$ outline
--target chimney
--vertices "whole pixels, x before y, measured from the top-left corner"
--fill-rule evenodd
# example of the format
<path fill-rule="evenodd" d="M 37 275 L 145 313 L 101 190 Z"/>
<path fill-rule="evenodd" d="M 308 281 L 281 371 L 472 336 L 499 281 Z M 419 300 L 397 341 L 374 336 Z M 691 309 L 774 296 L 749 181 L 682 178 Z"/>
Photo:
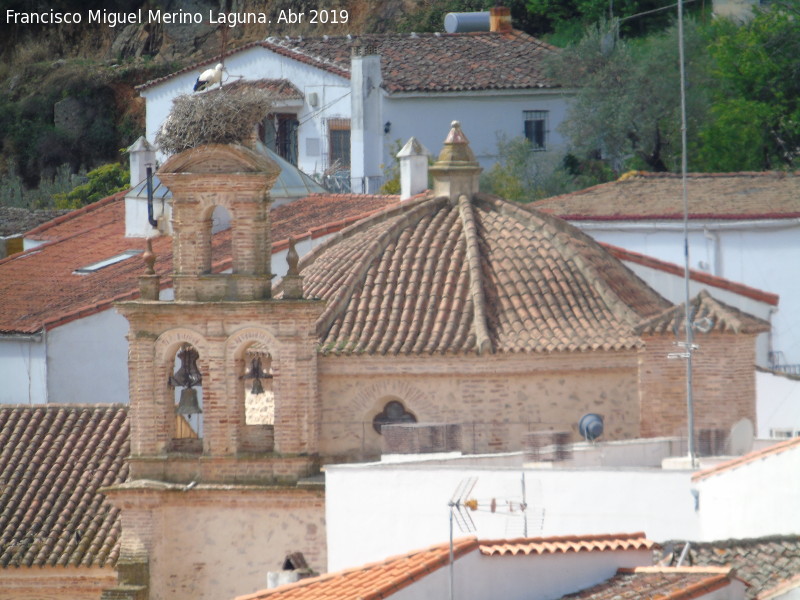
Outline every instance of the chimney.
<path fill-rule="evenodd" d="M 428 159 L 429 153 L 415 137 L 411 137 L 396 156 L 399 160 L 400 168 L 400 199 L 405 200 L 428 189 Z"/>
<path fill-rule="evenodd" d="M 146 179 L 146 166 L 151 166 L 154 172 L 156 167 L 155 152 L 155 148 L 148 142 L 144 136 L 141 136 L 128 148 L 130 165 L 130 187 L 134 187 Z"/>
<path fill-rule="evenodd" d="M 380 58 L 374 47 L 361 45 L 357 42 L 352 46 L 351 67 L 351 189 L 353 193 L 376 193 L 382 184 L 382 174 L 381 165 L 383 154 L 384 127 L 381 117 L 381 75 Z"/>
<path fill-rule="evenodd" d="M 510 10 L 508 7 L 502 6 L 496 6 L 490 9 L 490 32 L 508 32 L 512 31 L 512 26 Z"/>

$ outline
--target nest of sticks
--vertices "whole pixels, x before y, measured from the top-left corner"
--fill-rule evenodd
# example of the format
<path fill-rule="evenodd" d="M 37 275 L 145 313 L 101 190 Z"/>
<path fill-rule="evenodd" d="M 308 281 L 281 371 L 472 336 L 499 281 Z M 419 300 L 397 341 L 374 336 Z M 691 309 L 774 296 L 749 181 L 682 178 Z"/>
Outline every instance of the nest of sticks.
<path fill-rule="evenodd" d="M 251 138 L 255 126 L 271 111 L 271 101 L 263 92 L 255 89 L 241 88 L 229 91 L 224 88 L 207 93 L 190 95 L 186 94 L 174 98 L 172 111 L 156 136 L 155 142 L 164 153 L 173 154 L 205 144 L 220 144 L 243 143 Z"/>

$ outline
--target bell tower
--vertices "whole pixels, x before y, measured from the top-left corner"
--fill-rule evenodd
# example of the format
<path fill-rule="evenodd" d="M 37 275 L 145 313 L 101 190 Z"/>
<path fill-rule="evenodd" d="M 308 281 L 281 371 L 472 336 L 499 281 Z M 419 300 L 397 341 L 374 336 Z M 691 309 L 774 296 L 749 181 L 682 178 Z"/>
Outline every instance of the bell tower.
<path fill-rule="evenodd" d="M 247 556 L 261 556 L 264 562 L 252 573 L 235 574 L 249 566 L 235 559 L 246 551 L 229 552 L 231 566 L 214 557 L 215 568 L 227 571 L 226 585 L 252 577 L 257 590 L 263 573 L 273 567 L 269 557 L 282 555 L 288 547 L 303 550 L 311 564 L 324 546 L 322 490 L 297 486 L 298 481 L 316 473 L 320 415 L 317 375 L 316 322 L 324 306 L 322 302 L 302 299 L 302 280 L 293 282 L 298 292 L 278 301 L 271 297 L 270 197 L 268 192 L 280 171 L 267 157 L 241 145 L 205 145 L 174 155 L 158 170 L 159 179 L 172 191 L 172 244 L 174 300 L 160 300 L 161 281 L 152 268 L 152 252 L 144 253 L 149 267 L 140 278 L 140 299 L 117 304 L 117 309 L 128 319 L 131 444 L 129 481 L 107 493 L 122 510 L 123 532 L 120 559 L 149 563 L 149 593 L 157 597 L 234 597 L 236 591 L 205 585 L 207 595 L 183 593 L 197 577 L 196 564 L 206 565 L 202 550 L 211 542 L 247 546 Z M 274 536 L 286 536 L 287 506 L 306 516 L 319 539 L 285 540 L 276 546 Z M 169 516 L 176 508 L 191 510 L 194 533 L 187 532 L 186 522 L 170 538 L 156 525 L 169 526 Z M 200 521 L 220 527 L 215 535 L 199 525 Z M 229 228 L 216 232 L 221 212 Z M 186 552 L 200 554 L 187 563 Z M 182 562 L 171 562 L 183 552 Z"/>

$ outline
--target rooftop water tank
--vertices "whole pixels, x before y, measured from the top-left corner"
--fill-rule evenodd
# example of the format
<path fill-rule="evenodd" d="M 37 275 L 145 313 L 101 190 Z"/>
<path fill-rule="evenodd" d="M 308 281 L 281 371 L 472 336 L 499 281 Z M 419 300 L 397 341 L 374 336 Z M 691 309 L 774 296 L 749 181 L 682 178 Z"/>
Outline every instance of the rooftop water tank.
<path fill-rule="evenodd" d="M 486 12 L 473 12 L 451 13 L 446 14 L 444 22 L 444 28 L 447 33 L 462 33 L 467 32 L 490 31 L 490 14 L 487 10 Z"/>

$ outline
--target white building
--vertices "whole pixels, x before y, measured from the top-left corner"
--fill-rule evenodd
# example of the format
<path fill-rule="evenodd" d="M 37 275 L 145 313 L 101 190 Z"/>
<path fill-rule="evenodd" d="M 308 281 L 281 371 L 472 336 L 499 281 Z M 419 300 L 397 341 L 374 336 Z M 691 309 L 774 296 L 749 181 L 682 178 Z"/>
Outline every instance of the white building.
<path fill-rule="evenodd" d="M 326 466 L 326 516 L 330 572 L 449 539 L 451 504 L 460 503 L 469 529 L 482 538 L 594 534 L 611 531 L 643 531 L 657 543 L 669 540 L 709 541 L 733 538 L 800 534 L 800 481 L 790 475 L 800 469 L 800 439 L 789 440 L 728 460 L 717 458 L 701 459 L 700 471 L 693 471 L 681 456 L 683 450 L 676 441 L 667 438 L 576 445 L 570 460 L 546 463 L 528 463 L 522 454 L 454 457 L 418 456 L 400 463 L 395 457 L 382 463 Z M 479 502 L 476 512 L 463 507 L 470 498 Z M 457 524 L 465 520 L 456 518 L 455 536 L 466 534 Z M 527 511 L 519 510 L 524 501 Z"/>
<path fill-rule="evenodd" d="M 174 97 L 191 92 L 198 72 L 223 59 L 225 67 L 222 86 L 237 83 L 258 86 L 274 97 L 274 109 L 261 128 L 262 141 L 307 174 L 327 174 L 346 182 L 354 193 L 374 193 L 382 185 L 385 168 L 393 163 L 399 144 L 414 136 L 427 148 L 438 148 L 447 125 L 456 118 L 469 133 L 473 151 L 484 169 L 496 161 L 498 135 L 510 138 L 525 135 L 543 154 L 556 156 L 565 143 L 557 128 L 565 118 L 569 92 L 556 87 L 544 76 L 543 59 L 556 48 L 511 28 L 510 20 L 494 20 L 499 30 L 467 33 L 383 34 L 313 38 L 267 38 L 138 87 L 146 101 L 148 141 L 152 142 L 171 110 Z"/>
<path fill-rule="evenodd" d="M 772 334 L 764 341 L 766 351 L 761 354 L 761 366 L 800 374 L 800 279 L 797 268 L 800 263 L 800 176 L 790 173 L 755 173 L 690 174 L 688 181 L 688 236 L 690 269 L 751 287 L 779 298 L 779 306 L 771 306 Z M 683 200 L 680 175 L 666 173 L 633 173 L 613 182 L 537 202 L 535 207 L 566 219 L 599 241 L 683 267 L 684 263 Z M 732 304 L 744 311 L 753 310 L 751 305 Z"/>

